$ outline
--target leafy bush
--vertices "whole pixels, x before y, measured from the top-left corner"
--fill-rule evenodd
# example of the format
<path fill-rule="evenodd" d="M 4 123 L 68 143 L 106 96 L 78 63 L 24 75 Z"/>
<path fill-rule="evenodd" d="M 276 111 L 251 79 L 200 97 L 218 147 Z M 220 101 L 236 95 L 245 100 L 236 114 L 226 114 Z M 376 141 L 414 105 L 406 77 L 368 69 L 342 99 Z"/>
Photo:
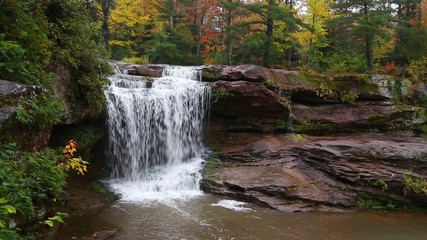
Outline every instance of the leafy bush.
<path fill-rule="evenodd" d="M 420 58 L 422 59 L 412 61 L 408 67 L 408 72 L 415 81 L 426 81 L 427 79 L 427 57 Z"/>
<path fill-rule="evenodd" d="M 364 72 L 366 69 L 366 61 L 363 55 L 355 53 L 336 53 L 329 57 L 328 59 L 329 71 L 333 73 L 338 73 L 359 72 Z"/>
<path fill-rule="evenodd" d="M 0 145 L 0 186 L 0 239 L 22 239 L 18 233 L 16 226 L 35 219 L 37 210 L 42 206 L 49 207 L 63 190 L 66 179 L 66 173 L 70 168 L 81 174 L 87 173 L 87 166 L 88 162 L 84 161 L 79 157 L 73 157 L 77 146 L 75 141 L 70 140 L 62 153 L 56 150 L 49 148 L 39 152 L 27 152 L 19 151 L 17 145 L 12 143 Z M 57 215 L 42 222 L 50 226 L 57 222 L 62 222 L 62 217 L 65 213 L 57 213 Z"/>
<path fill-rule="evenodd" d="M 126 57 L 122 59 L 122 61 L 127 62 L 138 64 L 145 65 L 143 64 L 147 64 L 149 63 L 148 56 L 145 56 L 141 58 L 137 57 Z"/>
<path fill-rule="evenodd" d="M 347 92 L 343 92 L 345 93 L 341 94 L 340 98 L 341 102 L 348 104 L 355 102 L 358 96 L 355 92 L 351 91 Z"/>
<path fill-rule="evenodd" d="M 414 177 L 411 175 L 411 172 L 406 172 L 403 176 L 404 191 L 405 195 L 412 192 L 412 193 L 419 194 L 427 195 L 427 179 L 423 179 Z"/>
<path fill-rule="evenodd" d="M 233 94 L 232 93 L 225 90 L 221 90 L 216 92 L 213 94 L 213 100 L 214 98 L 213 102 L 216 103 L 220 100 L 222 99 L 226 99 L 233 96 Z"/>
<path fill-rule="evenodd" d="M 49 72 L 52 66 L 61 65 L 71 68 L 72 84 L 68 89 L 70 98 L 68 99 L 75 111 L 83 114 L 88 111 L 94 115 L 102 111 L 105 100 L 102 87 L 108 83 L 106 76 L 111 73 L 111 69 L 107 61 L 108 55 L 100 40 L 100 24 L 95 22 L 89 15 L 85 1 L 64 0 L 50 1 L 38 1 L 32 0 L 26 1 L 4 0 L 0 5 L 0 22 L 0 72 L 0 78 L 23 83 L 42 86 L 48 89 L 50 95 L 31 100 L 20 107 L 19 120 L 28 125 L 33 125 L 40 128 L 48 128 L 59 119 L 60 112 L 59 101 L 53 97 L 54 75 Z"/>
<path fill-rule="evenodd" d="M 58 164 L 63 158 L 59 152 L 52 149 L 47 149 L 35 153 L 18 151 L 16 144 L 5 144 L 0 147 L 0 179 L 2 183 L 0 186 L 0 196 L 4 197 L 9 200 L 9 203 L 15 207 L 18 216 L 23 217 L 28 220 L 35 216 L 36 206 L 48 203 L 60 194 L 65 184 L 66 175 L 63 169 Z"/>
<path fill-rule="evenodd" d="M 45 128 L 47 129 L 59 121 L 63 108 L 63 102 L 56 97 L 50 94 L 43 94 L 36 98 L 28 100 L 19 106 L 17 112 L 17 118 L 21 123 L 25 125 L 34 126 L 39 129 Z"/>

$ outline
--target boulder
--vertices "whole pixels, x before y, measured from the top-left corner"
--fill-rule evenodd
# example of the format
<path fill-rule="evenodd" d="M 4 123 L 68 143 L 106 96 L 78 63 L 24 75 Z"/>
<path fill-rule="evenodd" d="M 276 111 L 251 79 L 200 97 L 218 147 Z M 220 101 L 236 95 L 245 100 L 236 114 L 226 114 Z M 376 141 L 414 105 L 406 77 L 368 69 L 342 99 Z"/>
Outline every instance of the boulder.
<path fill-rule="evenodd" d="M 29 98 L 34 97 L 42 93 L 46 92 L 48 91 L 44 88 L 39 86 L 29 85 L 4 80 L 0 80 L 0 96 L 3 97 L 9 97 L 14 98 L 25 97 Z"/>
<path fill-rule="evenodd" d="M 225 121 L 229 130 L 234 129 L 260 131 L 265 131 L 272 130 L 270 126 L 263 126 L 267 129 L 261 129 L 266 121 L 275 122 L 273 121 L 283 122 L 282 125 L 286 125 L 289 114 L 289 106 L 286 100 L 264 86 L 260 83 L 241 81 L 235 81 L 231 82 L 225 81 L 218 81 L 212 84 L 212 103 L 210 112 L 212 121 L 220 119 Z"/>
<path fill-rule="evenodd" d="M 401 207 L 409 204 L 414 205 L 425 205 L 427 198 L 425 194 L 405 194 L 406 185 L 405 178 L 412 177 L 419 179 L 427 179 L 427 140 L 401 133 L 393 135 L 370 133 L 347 136 L 318 138 L 287 135 L 260 135 L 256 138 L 245 135 L 234 135 L 233 143 L 214 145 L 220 153 L 212 161 L 208 170 L 204 171 L 204 178 L 202 182 L 202 187 L 204 191 L 233 198 L 256 203 L 283 211 L 340 211 L 360 207 Z M 247 139 L 253 140 L 248 143 Z"/>

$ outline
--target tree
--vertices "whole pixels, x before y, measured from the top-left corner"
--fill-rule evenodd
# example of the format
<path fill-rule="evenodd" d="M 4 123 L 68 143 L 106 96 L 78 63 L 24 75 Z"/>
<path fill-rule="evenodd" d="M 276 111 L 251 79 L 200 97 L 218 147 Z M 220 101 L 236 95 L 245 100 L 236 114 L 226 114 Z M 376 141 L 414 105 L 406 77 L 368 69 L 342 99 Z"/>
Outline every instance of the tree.
<path fill-rule="evenodd" d="M 425 3 L 423 4 L 421 0 L 396 0 L 397 7 L 396 12 L 397 17 L 396 22 L 397 27 L 396 32 L 396 36 L 397 36 L 395 49 L 392 57 L 397 60 L 398 63 L 402 65 L 406 65 L 415 60 L 418 60 L 427 55 L 427 45 L 425 44 L 427 40 L 427 30 L 423 23 L 423 19 L 422 10 L 424 5 L 425 8 Z"/>
<path fill-rule="evenodd" d="M 153 16 L 157 14 L 157 10 L 153 7 L 152 2 L 141 0 L 115 0 L 114 8 L 111 10 L 109 22 L 110 33 L 110 38 L 109 43 L 112 48 L 112 57 L 118 59 L 132 56 L 142 53 L 137 51 L 138 46 L 142 44 L 144 40 L 149 40 L 152 36 L 153 26 Z"/>
<path fill-rule="evenodd" d="M 288 29 L 293 29 L 297 22 L 296 18 L 294 16 L 293 12 L 290 11 L 289 7 L 283 4 L 279 4 L 276 0 L 266 0 L 262 1 L 250 1 L 230 3 L 224 6 L 229 6 L 231 10 L 237 9 L 238 8 L 243 9 L 246 16 L 242 17 L 242 21 L 235 22 L 233 27 L 237 28 L 245 34 L 242 42 L 247 46 L 255 49 L 250 49 L 246 48 L 242 49 L 236 53 L 236 56 L 242 60 L 247 60 L 249 56 L 248 53 L 243 51 L 251 50 L 251 58 L 266 67 L 271 66 L 273 55 L 274 31 L 276 26 L 276 23 L 281 22 L 288 26 Z"/>
<path fill-rule="evenodd" d="M 114 1 L 115 0 L 97 0 L 97 3 L 101 5 L 102 18 L 102 22 L 101 33 L 104 39 L 104 44 L 107 50 L 109 47 L 110 34 L 109 23 L 109 19 L 112 7 L 113 7 Z"/>
<path fill-rule="evenodd" d="M 307 0 L 302 2 L 302 7 L 306 8 L 306 12 L 303 13 L 301 17 L 302 21 L 307 27 L 302 29 L 294 34 L 300 46 L 300 51 L 302 56 L 304 60 L 304 64 L 310 67 L 315 63 L 321 62 L 323 57 L 321 49 L 328 46 L 327 31 L 327 21 L 333 17 L 330 10 L 330 5 L 328 0 Z"/>
<path fill-rule="evenodd" d="M 387 27 L 389 15 L 389 11 L 383 1 L 371 0 L 357 0 L 353 1 L 345 0 L 336 0 L 333 6 L 338 15 L 336 19 L 333 20 L 336 25 L 341 24 L 340 29 L 335 31 L 337 37 L 341 39 L 346 39 L 350 43 L 363 45 L 363 50 L 366 62 L 366 69 L 370 72 L 373 68 L 373 41 L 376 36 L 383 38 L 389 37 L 387 33 L 388 32 L 383 29 Z M 346 32 L 351 33 L 348 35 L 342 33 Z M 348 36 L 352 36 L 349 40 Z M 344 47 L 348 47 L 347 43 Z"/>

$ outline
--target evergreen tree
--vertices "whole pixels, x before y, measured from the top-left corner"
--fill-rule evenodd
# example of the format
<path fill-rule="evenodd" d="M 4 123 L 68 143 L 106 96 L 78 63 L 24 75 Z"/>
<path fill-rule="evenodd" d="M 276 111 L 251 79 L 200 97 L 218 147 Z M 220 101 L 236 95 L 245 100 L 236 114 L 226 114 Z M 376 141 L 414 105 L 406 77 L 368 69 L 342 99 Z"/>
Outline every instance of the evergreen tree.
<path fill-rule="evenodd" d="M 236 48 L 235 57 L 239 60 L 247 61 L 251 60 L 261 64 L 266 67 L 271 66 L 274 55 L 273 43 L 275 42 L 274 32 L 278 22 L 282 22 L 287 28 L 287 30 L 295 29 L 298 22 L 293 13 L 286 4 L 282 4 L 275 0 L 267 0 L 263 1 L 250 1 L 229 3 L 225 5 L 230 10 L 241 8 L 244 16 L 246 17 L 241 17 L 242 21 L 237 22 L 231 27 L 237 29 L 244 34 L 242 40 L 243 46 L 239 46 L 240 50 Z"/>
<path fill-rule="evenodd" d="M 374 0 L 336 0 L 333 5 L 335 12 L 338 16 L 332 21 L 334 37 L 336 42 L 342 43 L 335 46 L 342 49 L 337 49 L 346 52 L 345 48 L 352 46 L 358 45 L 360 50 L 364 53 L 366 64 L 366 69 L 370 72 L 373 68 L 373 42 L 375 37 L 386 38 L 390 37 L 385 29 L 387 27 L 389 16 L 389 6 L 384 4 L 384 1 Z"/>

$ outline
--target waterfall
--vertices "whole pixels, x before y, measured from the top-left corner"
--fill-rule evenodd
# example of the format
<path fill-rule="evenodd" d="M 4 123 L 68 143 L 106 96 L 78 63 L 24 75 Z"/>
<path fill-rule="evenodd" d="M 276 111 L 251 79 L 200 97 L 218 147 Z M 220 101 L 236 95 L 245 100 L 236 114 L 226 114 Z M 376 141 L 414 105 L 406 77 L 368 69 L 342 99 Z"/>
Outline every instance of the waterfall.
<path fill-rule="evenodd" d="M 107 119 L 108 139 L 107 154 L 111 170 L 110 179 L 107 183 L 112 189 L 121 195 L 124 200 L 134 201 L 195 194 L 200 193 L 199 186 L 203 150 L 202 139 L 202 132 L 210 99 L 210 89 L 207 84 L 200 82 L 200 70 L 194 67 L 165 66 L 162 77 L 154 79 L 123 74 L 116 70 L 116 74 L 110 78 L 111 85 L 105 91 L 107 102 Z"/>

